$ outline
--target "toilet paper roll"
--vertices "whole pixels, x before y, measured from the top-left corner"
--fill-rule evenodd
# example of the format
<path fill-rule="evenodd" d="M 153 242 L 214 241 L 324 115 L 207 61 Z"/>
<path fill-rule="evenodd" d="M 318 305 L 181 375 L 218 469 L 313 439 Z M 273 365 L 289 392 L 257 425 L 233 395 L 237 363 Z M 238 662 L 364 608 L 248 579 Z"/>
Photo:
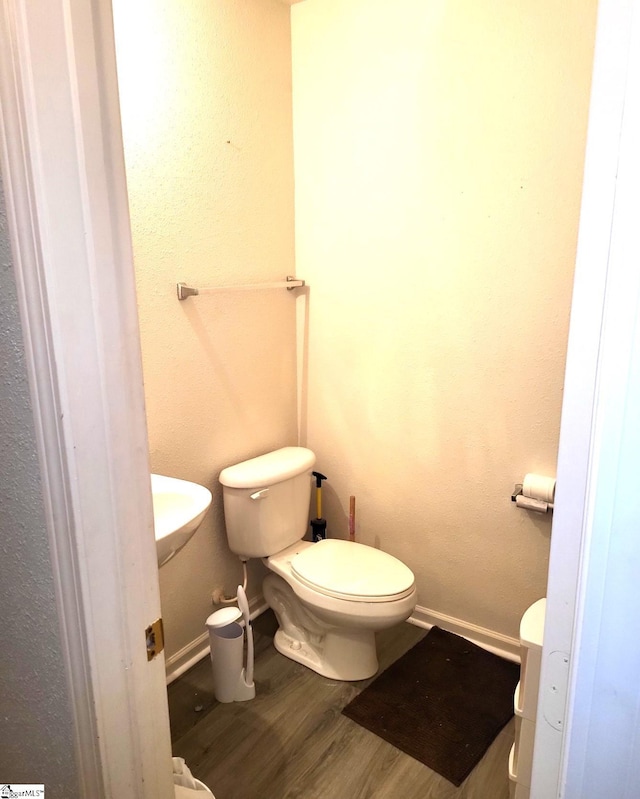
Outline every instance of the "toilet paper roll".
<path fill-rule="evenodd" d="M 547 513 L 550 505 L 545 501 L 540 500 L 522 495 L 518 495 L 516 498 L 516 506 L 520 508 L 542 513 Z"/>
<path fill-rule="evenodd" d="M 552 504 L 554 500 L 556 480 L 550 477 L 534 474 L 526 474 L 524 478 L 522 492 L 523 496 L 529 498 Z"/>

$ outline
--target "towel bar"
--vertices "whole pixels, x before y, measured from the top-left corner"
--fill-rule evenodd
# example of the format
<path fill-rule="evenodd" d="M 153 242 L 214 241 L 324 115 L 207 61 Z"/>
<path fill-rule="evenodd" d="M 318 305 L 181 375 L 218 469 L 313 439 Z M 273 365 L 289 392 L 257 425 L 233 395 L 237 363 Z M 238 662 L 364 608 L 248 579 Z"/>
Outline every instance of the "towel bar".
<path fill-rule="evenodd" d="M 259 290 L 281 288 L 286 288 L 288 291 L 305 286 L 305 281 L 292 276 L 287 276 L 285 280 L 276 282 L 241 285 L 234 285 L 200 288 L 193 287 L 183 282 L 176 283 L 177 294 L 178 300 L 182 301 L 191 296 L 238 290 Z"/>

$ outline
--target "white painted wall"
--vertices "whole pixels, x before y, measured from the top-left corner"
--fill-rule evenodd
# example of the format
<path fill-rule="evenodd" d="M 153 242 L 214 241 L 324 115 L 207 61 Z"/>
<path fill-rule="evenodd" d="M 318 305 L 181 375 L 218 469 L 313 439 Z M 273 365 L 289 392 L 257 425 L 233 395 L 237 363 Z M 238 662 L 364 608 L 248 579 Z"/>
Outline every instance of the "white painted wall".
<path fill-rule="evenodd" d="M 46 783 L 47 796 L 57 799 L 78 795 L 78 780 L 75 762 L 72 718 L 53 581 L 49 544 L 44 514 L 32 408 L 8 234 L 2 182 L 0 176 L 0 408 L 0 531 L 2 566 L 0 593 L 2 620 L 0 627 L 0 704 L 2 711 L 0 730 L 0 772 L 4 782 L 27 783 Z"/>
<path fill-rule="evenodd" d="M 529 471 L 555 475 L 569 310 L 577 234 L 595 20 L 595 2 L 564 4 L 561 14 L 553 2 L 425 3 L 420 0 L 309 0 L 292 8 L 297 270 L 311 285 L 303 392 L 303 439 L 319 456 L 318 467 L 326 474 L 325 505 L 331 535 L 346 536 L 349 494 L 357 495 L 357 537 L 401 557 L 416 573 L 421 606 L 515 637 L 523 610 L 545 593 L 551 519 L 517 510 L 509 498 L 514 485 Z"/>
<path fill-rule="evenodd" d="M 295 299 L 290 292 L 240 292 L 176 301 L 175 284 L 180 281 L 209 286 L 280 280 L 294 272 L 290 30 L 289 7 L 277 0 L 170 0 L 161 4 L 145 0 L 134 4 L 116 0 L 114 9 L 123 128 L 134 245 L 152 471 L 201 482 L 214 492 L 213 508 L 188 546 L 160 570 L 161 595 L 169 659 L 204 633 L 212 588 L 223 587 L 231 594 L 242 575 L 238 560 L 227 551 L 218 474 L 224 466 L 281 446 L 296 443 Z M 249 594 L 260 590 L 255 563 Z"/>
<path fill-rule="evenodd" d="M 223 586 L 231 593 L 241 572 L 227 549 L 217 475 L 229 463 L 296 440 L 294 300 L 290 294 L 240 293 L 175 301 L 175 282 L 216 285 L 278 279 L 296 271 L 312 285 L 309 304 L 297 303 L 302 316 L 298 371 L 301 438 L 318 453 L 320 468 L 329 475 L 324 502 L 331 535 L 345 535 L 349 494 L 357 495 L 358 537 L 402 557 L 417 574 L 421 606 L 515 637 L 521 612 L 545 591 L 551 519 L 516 510 L 508 497 L 527 470 L 554 475 L 581 181 L 596 5 L 571 4 L 560 20 L 551 4 L 433 6 L 418 2 L 308 0 L 293 7 L 293 42 L 297 266 L 294 257 L 289 8 L 276 0 L 226 0 L 220 3 L 114 4 L 120 85 L 138 289 L 152 470 L 202 482 L 214 491 L 214 507 L 189 546 L 159 572 L 170 658 L 203 634 L 212 588 Z M 251 593 L 255 595 L 261 570 L 253 567 Z"/>

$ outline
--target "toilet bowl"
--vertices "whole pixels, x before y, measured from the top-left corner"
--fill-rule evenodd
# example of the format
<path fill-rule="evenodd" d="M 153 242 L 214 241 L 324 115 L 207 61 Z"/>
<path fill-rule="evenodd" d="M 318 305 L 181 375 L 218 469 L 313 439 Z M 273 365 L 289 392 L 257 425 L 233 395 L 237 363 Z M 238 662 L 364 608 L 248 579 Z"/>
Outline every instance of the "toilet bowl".
<path fill-rule="evenodd" d="M 276 615 L 279 626 L 274 642 L 279 652 L 329 678 L 348 681 L 365 679 L 376 673 L 378 666 L 374 633 L 408 619 L 415 607 L 417 598 L 413 573 L 406 565 L 389 554 L 359 543 L 337 539 L 327 539 L 314 543 L 302 540 L 308 528 L 312 468 L 315 462 L 313 451 L 300 447 L 287 447 L 226 468 L 221 472 L 226 530 L 230 548 L 243 559 L 260 557 L 270 571 L 263 583 L 263 596 Z"/>
<path fill-rule="evenodd" d="M 279 652 L 309 667 L 328 678 L 347 681 L 366 679 L 378 671 L 375 632 L 393 626 L 407 619 L 415 608 L 417 597 L 413 575 L 405 565 L 391 556 L 363 544 L 335 539 L 327 539 L 314 544 L 304 540 L 263 561 L 274 574 L 268 574 L 263 583 L 263 594 L 278 619 L 279 628 L 273 641 Z"/>

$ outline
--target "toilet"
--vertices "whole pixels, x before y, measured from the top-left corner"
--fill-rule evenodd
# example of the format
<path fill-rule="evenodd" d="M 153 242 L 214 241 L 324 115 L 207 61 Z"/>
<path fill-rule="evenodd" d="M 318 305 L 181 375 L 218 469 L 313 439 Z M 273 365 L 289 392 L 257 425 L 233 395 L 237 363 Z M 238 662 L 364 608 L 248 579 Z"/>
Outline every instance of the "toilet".
<path fill-rule="evenodd" d="M 313 451 L 302 447 L 286 447 L 223 469 L 219 478 L 222 485 L 226 531 L 230 549 L 243 560 L 259 557 L 270 571 L 263 583 L 263 596 L 276 615 L 279 626 L 274 639 L 276 649 L 284 655 L 331 679 L 347 681 L 363 680 L 373 675 L 379 670 L 374 632 L 399 624 L 412 614 L 417 600 L 414 575 L 409 568 L 393 556 L 368 546 L 342 539 L 327 539 L 314 543 L 302 540 L 308 528 L 312 480 L 311 471 L 316 459 Z"/>

